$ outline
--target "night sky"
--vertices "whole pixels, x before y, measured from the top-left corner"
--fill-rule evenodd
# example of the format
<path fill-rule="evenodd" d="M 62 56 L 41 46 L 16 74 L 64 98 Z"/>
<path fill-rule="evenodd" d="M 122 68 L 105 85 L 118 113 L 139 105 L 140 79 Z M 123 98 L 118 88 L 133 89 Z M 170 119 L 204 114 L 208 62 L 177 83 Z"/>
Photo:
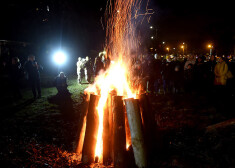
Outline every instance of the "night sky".
<path fill-rule="evenodd" d="M 53 0 L 37 0 L 30 2 L 22 0 L 20 1 L 9 0 L 5 2 L 1 1 L 0 10 L 1 29 L 0 34 L 0 39 L 5 40 L 24 41 L 42 45 L 53 46 L 65 46 L 74 49 L 77 54 L 83 56 L 102 49 L 104 45 L 105 32 L 102 28 L 100 21 L 104 14 L 106 0 L 97 1 Z M 157 30 L 157 41 L 166 41 L 172 47 L 176 47 L 182 42 L 186 42 L 189 48 L 203 48 L 207 43 L 211 42 L 216 46 L 225 50 L 232 50 L 235 40 L 234 15 L 232 1 L 177 1 L 151 0 L 148 8 L 154 9 L 155 13 L 151 17 L 149 25 L 153 25 Z M 49 6 L 49 12 L 47 8 Z"/>
<path fill-rule="evenodd" d="M 167 1 L 159 0 L 153 2 L 155 7 L 156 15 L 155 15 L 157 27 L 159 28 L 159 38 L 164 39 L 171 42 L 181 41 L 185 41 L 193 47 L 201 47 L 207 43 L 212 42 L 215 46 L 219 47 L 220 46 L 225 48 L 229 45 L 230 49 L 234 43 L 235 35 L 234 19 L 235 15 L 233 6 L 231 1 L 205 1 L 200 0 L 194 1 Z"/>

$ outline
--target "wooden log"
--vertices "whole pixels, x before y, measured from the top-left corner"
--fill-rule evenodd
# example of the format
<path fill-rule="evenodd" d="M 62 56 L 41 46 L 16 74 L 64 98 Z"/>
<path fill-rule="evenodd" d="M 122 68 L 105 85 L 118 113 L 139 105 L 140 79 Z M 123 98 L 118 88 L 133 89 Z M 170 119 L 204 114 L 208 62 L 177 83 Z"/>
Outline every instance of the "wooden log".
<path fill-rule="evenodd" d="M 206 126 L 206 133 L 213 132 L 214 131 L 221 130 L 227 127 L 235 125 L 235 118 L 231 119 L 230 119 L 216 124 L 208 126 L 207 128 Z"/>
<path fill-rule="evenodd" d="M 142 94 L 140 95 L 139 96 L 140 107 L 141 115 L 142 119 L 143 127 L 144 136 L 146 144 L 148 156 L 148 158 L 152 158 L 151 157 L 155 152 L 156 151 L 155 146 L 155 142 L 156 138 L 155 135 L 155 131 L 152 131 L 156 129 L 155 121 L 155 118 L 152 111 L 150 102 L 149 101 L 148 97 L 146 94 Z"/>
<path fill-rule="evenodd" d="M 126 138 L 126 149 L 127 151 L 130 146 L 131 144 L 131 136 L 130 129 L 128 121 L 127 113 L 126 112 L 126 108 L 124 108 L 125 120 L 125 124 Z"/>
<path fill-rule="evenodd" d="M 89 103 L 87 117 L 86 124 L 86 128 L 84 141 L 82 153 L 82 162 L 86 164 L 86 163 L 90 163 L 94 162 L 95 156 L 95 150 L 97 138 L 98 128 L 99 123 L 99 119 L 97 109 L 97 105 L 99 100 L 99 96 L 98 96 L 91 94 Z"/>
<path fill-rule="evenodd" d="M 111 136 L 110 127 L 110 123 L 109 119 L 112 114 L 110 110 L 110 105 L 111 107 L 110 102 L 111 96 L 109 95 L 107 99 L 106 105 L 104 109 L 103 126 L 103 164 L 106 165 L 110 165 L 111 163 L 111 138 L 112 140 Z"/>
<path fill-rule="evenodd" d="M 147 167 L 147 156 L 145 144 L 144 140 L 142 124 L 141 120 L 141 116 L 140 112 L 139 103 L 137 99 L 129 98 L 131 99 L 125 99 L 125 103 L 128 120 L 130 128 L 131 136 L 131 140 L 134 154 L 135 162 L 137 166 L 137 167 L 142 168 Z"/>
<path fill-rule="evenodd" d="M 114 150 L 113 145 L 114 147 L 114 143 L 113 140 L 114 142 L 113 123 L 113 110 L 112 112 L 113 108 L 112 109 L 113 105 L 113 96 L 116 96 L 116 92 L 111 92 L 109 95 L 108 103 L 109 107 L 110 114 L 109 117 L 109 121 L 110 131 L 109 129 L 110 133 L 109 132 L 110 136 L 110 140 L 111 140 L 110 144 L 111 148 L 110 152 L 111 158 L 111 162 L 114 162 Z"/>
<path fill-rule="evenodd" d="M 117 168 L 121 168 L 125 167 L 125 161 L 126 145 L 125 126 L 125 120 L 123 103 L 122 96 L 113 96 L 113 102 L 112 100 L 113 110 L 113 120 L 114 138 L 114 142 L 113 146 L 114 150 L 114 167 Z"/>
<path fill-rule="evenodd" d="M 88 110 L 89 100 L 89 96 L 88 94 L 84 94 L 82 105 L 81 112 L 79 117 L 78 128 L 77 137 L 75 143 L 75 152 L 80 156 L 82 156 L 82 151 L 84 139 L 86 126 L 86 117 Z"/>

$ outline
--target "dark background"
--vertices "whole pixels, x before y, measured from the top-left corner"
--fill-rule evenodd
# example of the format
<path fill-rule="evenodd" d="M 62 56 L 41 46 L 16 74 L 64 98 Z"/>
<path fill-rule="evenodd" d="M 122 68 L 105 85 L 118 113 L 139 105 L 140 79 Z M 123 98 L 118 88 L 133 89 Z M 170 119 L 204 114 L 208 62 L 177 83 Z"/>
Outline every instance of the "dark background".
<path fill-rule="evenodd" d="M 7 40 L 25 42 L 30 44 L 27 51 L 23 53 L 24 57 L 30 53 L 34 53 L 48 67 L 54 66 L 49 58 L 51 57 L 52 53 L 61 48 L 68 53 L 70 59 L 67 64 L 75 67 L 75 63 L 78 56 L 84 57 L 87 55 L 91 57 L 97 56 L 99 51 L 103 51 L 105 35 L 105 31 L 102 27 L 101 20 L 104 21 L 104 13 L 106 6 L 106 0 L 92 1 L 58 0 L 38 0 L 30 1 L 22 0 L 20 1 L 12 0 L 1 1 L 0 8 L 0 20 L 1 24 L 0 35 L 0 40 Z M 204 1 L 200 0 L 194 1 L 178 1 L 150 0 L 147 8 L 155 10 L 151 17 L 150 22 L 145 21 L 140 27 L 142 32 L 146 32 L 144 35 L 146 45 L 150 40 L 152 46 L 157 48 L 162 41 L 165 41 L 167 46 L 178 49 L 182 42 L 186 42 L 188 52 L 192 52 L 204 54 L 209 51 L 206 47 L 208 43 L 212 43 L 214 47 L 213 53 L 218 54 L 234 54 L 235 31 L 234 24 L 234 15 L 232 1 Z M 151 41 L 150 36 L 154 35 L 156 38 Z M 150 25 L 154 26 L 154 30 L 149 30 Z M 143 4 L 142 11 L 145 12 L 145 7 Z"/>

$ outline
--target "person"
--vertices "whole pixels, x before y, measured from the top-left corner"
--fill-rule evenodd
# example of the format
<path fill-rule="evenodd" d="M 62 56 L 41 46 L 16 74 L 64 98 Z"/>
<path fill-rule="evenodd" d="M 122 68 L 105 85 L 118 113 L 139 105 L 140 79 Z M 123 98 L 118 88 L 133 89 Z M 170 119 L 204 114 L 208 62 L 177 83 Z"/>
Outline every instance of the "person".
<path fill-rule="evenodd" d="M 86 61 L 84 66 L 85 68 L 85 78 L 87 82 L 91 83 L 91 78 L 93 74 L 92 71 L 92 64 L 91 60 L 87 55 L 86 57 Z"/>
<path fill-rule="evenodd" d="M 167 62 L 167 61 L 165 58 L 162 62 L 162 66 L 161 71 L 162 69 L 161 73 L 162 77 L 163 88 L 164 94 L 165 94 L 170 91 L 170 79 L 171 71 L 170 62 Z"/>
<path fill-rule="evenodd" d="M 29 54 L 28 59 L 25 64 L 24 68 L 27 74 L 29 83 L 31 87 L 34 98 L 34 99 L 39 98 L 41 98 L 41 94 L 40 77 L 40 72 L 43 68 L 42 66 L 38 64 L 35 60 L 35 56 L 34 55 L 30 55 Z M 37 94 L 36 92 L 37 90 Z"/>
<path fill-rule="evenodd" d="M 188 66 L 188 64 L 190 64 L 194 65 L 196 62 L 194 55 L 190 55 L 184 65 L 184 70 L 187 70 Z M 190 66 L 189 65 L 189 67 L 190 67 Z"/>
<path fill-rule="evenodd" d="M 194 72 L 195 88 L 200 92 L 204 92 L 206 88 L 205 85 L 206 87 L 207 81 L 207 68 L 205 63 L 204 62 L 205 57 L 204 56 L 200 56 L 196 61 L 196 62 L 194 66 Z"/>
<path fill-rule="evenodd" d="M 81 72 L 82 62 L 81 57 L 78 57 L 78 62 L 76 63 L 77 67 L 77 71 L 78 81 L 80 84 L 82 81 Z"/>
<path fill-rule="evenodd" d="M 186 70 L 184 70 L 184 78 L 185 92 L 187 93 L 191 93 L 191 92 L 193 88 L 193 64 L 188 64 L 188 68 L 187 66 Z"/>
<path fill-rule="evenodd" d="M 183 67 L 182 63 L 178 60 L 176 60 L 172 62 L 171 66 L 172 70 L 172 74 L 171 78 L 172 82 L 173 92 L 175 94 L 181 93 L 180 92 L 182 88 L 184 75 Z"/>
<path fill-rule="evenodd" d="M 214 71 L 215 67 L 217 63 L 214 55 L 211 55 L 210 59 L 207 63 L 207 70 L 208 76 L 207 74 L 208 78 L 208 87 L 211 88 L 212 88 L 214 81 L 215 76 Z"/>
<path fill-rule="evenodd" d="M 86 58 L 81 62 L 83 62 L 82 65 L 83 63 L 83 68 L 82 69 L 84 72 L 85 77 L 85 81 L 88 82 L 89 82 L 90 81 L 90 77 L 89 80 L 89 81 L 88 80 L 88 76 L 90 66 L 89 68 L 89 66 L 90 60 L 89 62 L 89 58 L 87 55 Z"/>
<path fill-rule="evenodd" d="M 21 69 L 22 69 L 19 59 L 17 57 L 13 57 L 12 59 L 12 63 L 10 69 L 10 75 L 9 75 L 10 77 L 11 85 L 15 100 L 16 99 L 21 99 L 22 97 L 20 90 L 20 85 L 19 81 L 21 77 Z"/>
<path fill-rule="evenodd" d="M 214 70 L 215 78 L 214 83 L 215 85 L 224 86 L 226 85 L 227 79 L 226 75 L 228 72 L 228 66 L 227 64 L 222 57 L 219 57 L 218 59 L 218 63 L 216 65 Z"/>
<path fill-rule="evenodd" d="M 102 56 L 100 55 L 96 57 L 94 64 L 94 68 L 95 76 L 97 76 L 99 74 L 100 70 L 104 70 L 104 65 L 102 61 L 102 57 L 101 59 Z"/>
<path fill-rule="evenodd" d="M 65 72 L 60 72 L 58 76 L 56 77 L 55 81 L 55 85 L 57 89 L 58 93 L 58 95 L 64 95 L 70 92 L 68 90 L 67 87 L 68 87 L 67 82 L 67 78 L 64 73 Z"/>
<path fill-rule="evenodd" d="M 108 55 L 106 59 L 105 57 L 104 65 L 104 69 L 107 70 L 109 68 L 111 61 L 109 56 Z"/>

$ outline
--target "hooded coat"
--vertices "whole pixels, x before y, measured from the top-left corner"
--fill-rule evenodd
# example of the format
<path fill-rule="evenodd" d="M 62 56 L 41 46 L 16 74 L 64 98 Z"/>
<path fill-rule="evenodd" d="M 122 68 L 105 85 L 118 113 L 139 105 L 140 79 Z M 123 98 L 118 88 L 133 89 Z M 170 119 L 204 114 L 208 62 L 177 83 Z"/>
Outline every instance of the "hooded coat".
<path fill-rule="evenodd" d="M 220 63 L 218 62 L 215 67 L 214 71 L 215 75 L 215 79 L 214 84 L 217 85 L 226 85 L 227 80 L 227 76 L 226 75 L 228 72 L 228 66 L 226 62 L 224 61 Z"/>

